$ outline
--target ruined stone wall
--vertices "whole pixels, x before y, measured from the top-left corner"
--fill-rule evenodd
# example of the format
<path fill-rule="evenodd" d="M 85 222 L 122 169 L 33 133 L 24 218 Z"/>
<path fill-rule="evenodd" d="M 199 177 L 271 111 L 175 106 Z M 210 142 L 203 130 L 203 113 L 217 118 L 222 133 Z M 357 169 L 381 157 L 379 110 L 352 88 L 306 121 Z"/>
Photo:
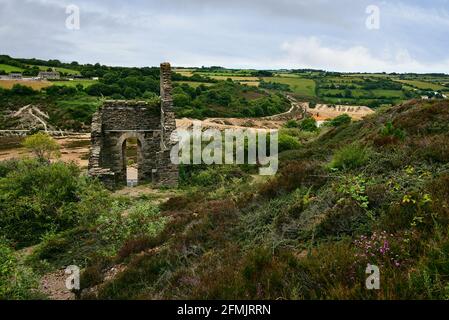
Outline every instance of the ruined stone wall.
<path fill-rule="evenodd" d="M 170 151 L 173 143 L 170 139 L 171 134 L 176 128 L 175 118 L 173 106 L 171 78 L 171 69 L 169 63 L 162 63 L 161 68 L 161 104 L 160 109 L 150 105 L 143 101 L 106 101 L 93 117 L 92 126 L 92 145 L 89 163 L 89 174 L 99 178 L 111 187 L 126 183 L 126 157 L 125 152 L 127 139 L 135 137 L 138 141 L 138 177 L 140 182 L 152 182 L 162 185 L 176 185 L 178 181 L 178 167 L 172 164 L 170 158 Z"/>
<path fill-rule="evenodd" d="M 160 130 L 160 112 L 159 108 L 150 105 L 143 101 L 119 101 L 106 101 L 103 105 L 103 117 L 102 121 L 103 125 L 103 130 L 106 131 L 115 130 L 132 131 L 155 130 Z"/>

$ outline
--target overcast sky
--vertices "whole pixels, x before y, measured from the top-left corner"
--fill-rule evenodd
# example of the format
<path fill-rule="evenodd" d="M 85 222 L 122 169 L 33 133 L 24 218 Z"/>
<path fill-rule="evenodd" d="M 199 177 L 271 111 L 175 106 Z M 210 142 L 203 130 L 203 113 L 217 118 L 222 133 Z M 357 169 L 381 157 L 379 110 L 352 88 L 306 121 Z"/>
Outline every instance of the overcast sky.
<path fill-rule="evenodd" d="M 110 0 L 0 0 L 0 53 L 25 58 L 57 59 L 66 62 L 96 63 L 127 66 L 154 66 L 165 60 L 177 66 L 201 66 L 220 65 L 225 67 L 271 69 L 280 68 L 312 68 L 338 71 L 441 72 L 449 73 L 449 0 L 409 1 L 337 0 L 132 0 L 125 1 Z M 80 10 L 80 30 L 71 30 L 66 27 L 66 7 L 71 4 L 78 6 Z M 367 28 L 366 21 L 371 15 L 365 12 L 370 4 L 379 7 L 380 16 L 378 29 Z"/>

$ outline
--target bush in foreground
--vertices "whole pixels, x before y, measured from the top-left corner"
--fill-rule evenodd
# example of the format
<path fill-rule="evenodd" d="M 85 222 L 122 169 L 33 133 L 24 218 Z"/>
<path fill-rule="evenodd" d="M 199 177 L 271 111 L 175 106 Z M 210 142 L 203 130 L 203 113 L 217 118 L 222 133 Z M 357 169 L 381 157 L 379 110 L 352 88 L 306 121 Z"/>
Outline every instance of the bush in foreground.
<path fill-rule="evenodd" d="M 97 184 L 79 175 L 81 170 L 74 164 L 67 164 L 60 162 L 48 164 L 33 160 L 22 160 L 17 163 L 17 169 L 10 171 L 4 178 L 0 178 L 0 232 L 19 247 L 36 244 L 40 241 L 41 236 L 49 232 L 59 232 L 77 225 L 83 221 L 90 221 L 89 215 L 95 215 L 95 203 L 105 205 L 101 198 L 105 195 L 97 188 L 92 186 Z"/>

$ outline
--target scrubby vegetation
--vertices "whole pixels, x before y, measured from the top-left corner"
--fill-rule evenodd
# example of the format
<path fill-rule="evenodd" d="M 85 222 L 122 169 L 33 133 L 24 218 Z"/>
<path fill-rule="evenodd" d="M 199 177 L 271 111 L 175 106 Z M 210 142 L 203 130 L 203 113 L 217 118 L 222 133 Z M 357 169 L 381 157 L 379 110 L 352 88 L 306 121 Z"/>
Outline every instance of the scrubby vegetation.
<path fill-rule="evenodd" d="M 94 182 L 80 176 L 75 167 L 56 163 L 52 165 L 30 161 L 3 163 L 0 171 L 2 232 L 8 239 L 1 247 L 2 270 L 9 274 L 18 266 L 13 249 L 39 243 L 24 266 L 35 273 L 46 272 L 72 263 L 83 267 L 81 298 L 130 299 L 142 298 L 209 299 L 448 299 L 449 166 L 449 105 L 444 102 L 410 102 L 378 113 L 362 121 L 326 127 L 319 133 L 307 133 L 297 128 L 282 129 L 302 143 L 280 153 L 280 169 L 276 176 L 267 179 L 255 178 L 251 168 L 227 166 L 182 166 L 179 194 L 159 204 L 144 196 L 137 199 L 113 195 Z M 11 276 L 4 276 L 0 291 L 7 299 L 28 297 L 18 289 L 30 287 L 32 277 L 16 280 L 24 285 L 11 286 Z M 379 266 L 381 274 L 380 290 L 366 290 L 365 285 L 367 263 Z M 107 278 L 108 270 L 121 266 L 117 276 Z"/>

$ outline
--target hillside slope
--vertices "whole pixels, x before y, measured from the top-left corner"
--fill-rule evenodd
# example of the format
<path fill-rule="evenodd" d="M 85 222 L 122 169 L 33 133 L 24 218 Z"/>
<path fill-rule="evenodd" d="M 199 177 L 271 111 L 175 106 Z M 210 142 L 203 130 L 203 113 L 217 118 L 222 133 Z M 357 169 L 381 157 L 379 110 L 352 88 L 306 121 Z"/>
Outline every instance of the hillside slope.
<path fill-rule="evenodd" d="M 267 180 L 254 176 L 243 167 L 207 167 L 194 171 L 186 166 L 181 169 L 184 184 L 178 195 L 161 204 L 153 204 L 151 194 L 128 200 L 114 194 L 112 200 L 101 194 L 103 206 L 95 208 L 104 215 L 94 226 L 77 228 L 57 235 L 39 245 L 31 261 L 45 260 L 45 266 L 60 267 L 69 263 L 79 263 L 84 267 L 80 297 L 87 299 L 331 299 L 447 299 L 449 295 L 449 103 L 445 101 L 420 102 L 412 101 L 376 113 L 361 121 L 326 129 L 299 149 L 280 154 L 281 165 L 277 176 Z M 367 290 L 365 286 L 367 264 L 378 265 L 380 273 L 380 290 Z M 122 233 L 128 216 L 132 218 L 130 227 L 140 231 Z M 118 201 L 121 205 L 110 208 L 111 204 Z"/>

